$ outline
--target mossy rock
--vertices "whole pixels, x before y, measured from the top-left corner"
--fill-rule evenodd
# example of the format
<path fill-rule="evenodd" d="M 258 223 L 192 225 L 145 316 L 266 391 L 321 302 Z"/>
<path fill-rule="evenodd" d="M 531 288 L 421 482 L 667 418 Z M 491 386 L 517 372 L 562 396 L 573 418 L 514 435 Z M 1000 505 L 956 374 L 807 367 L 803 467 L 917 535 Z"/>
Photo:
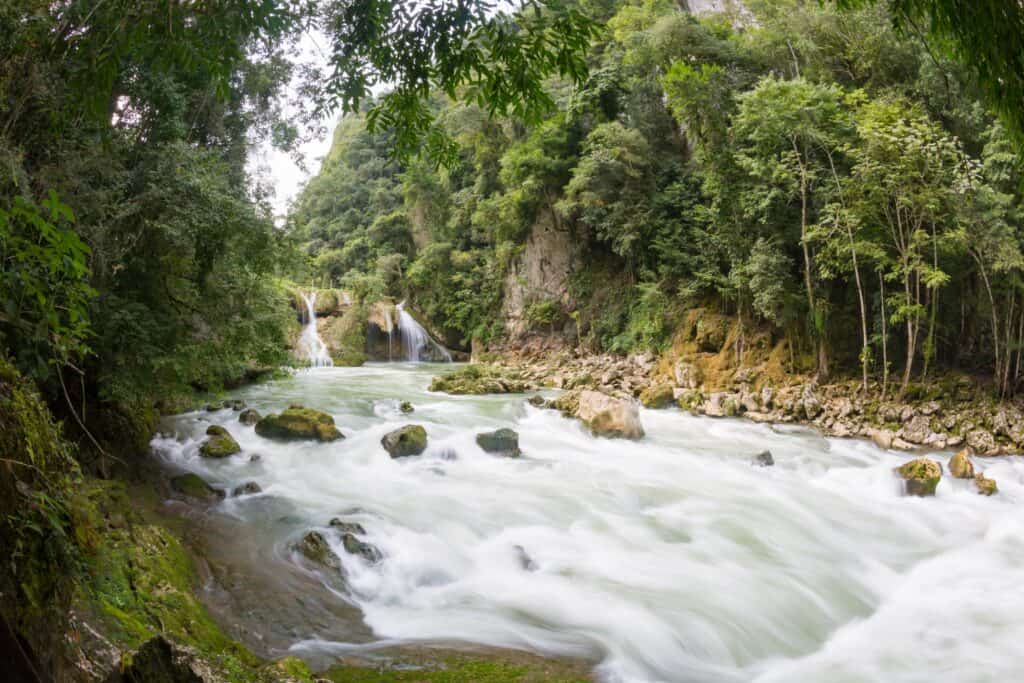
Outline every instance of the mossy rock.
<path fill-rule="evenodd" d="M 974 465 L 970 458 L 971 452 L 969 448 L 964 448 L 957 452 L 948 462 L 948 469 L 952 477 L 963 479 L 973 479 L 975 476 L 975 470 Z"/>
<path fill-rule="evenodd" d="M 647 408 L 656 409 L 661 409 L 669 407 L 674 402 L 674 391 L 672 385 L 668 384 L 657 384 L 648 387 L 641 392 L 639 399 L 642 405 Z"/>
<path fill-rule="evenodd" d="M 429 390 L 458 395 L 470 395 L 523 393 L 532 389 L 536 386 L 516 372 L 503 370 L 495 366 L 478 365 L 474 364 L 447 374 L 433 378 Z"/>
<path fill-rule="evenodd" d="M 323 442 L 329 442 L 345 438 L 335 426 L 334 419 L 328 414 L 298 405 L 293 405 L 279 414 L 272 414 L 265 417 L 256 423 L 255 430 L 257 434 L 266 438 L 282 440 L 317 440 Z"/>
<path fill-rule="evenodd" d="M 173 490 L 181 494 L 197 500 L 212 502 L 216 502 L 224 497 L 224 493 L 211 487 L 203 478 L 194 473 L 188 473 L 171 478 L 170 484 Z"/>
<path fill-rule="evenodd" d="M 210 437 L 200 446 L 200 455 L 209 458 L 224 458 L 240 452 L 241 448 L 231 435 L 224 427 L 217 425 L 210 425 L 205 433 Z"/>
<path fill-rule="evenodd" d="M 978 473 L 974 478 L 974 483 L 976 487 L 977 491 L 980 495 L 990 496 L 998 492 L 998 488 L 995 480 L 987 477 L 980 473 Z"/>
<path fill-rule="evenodd" d="M 908 462 L 898 468 L 897 472 L 905 481 L 905 490 L 908 495 L 923 497 L 934 495 L 942 473 L 941 465 L 933 460 L 925 458 L 919 458 Z"/>
<path fill-rule="evenodd" d="M 704 400 L 703 394 L 698 390 L 690 390 L 683 393 L 679 398 L 677 403 L 680 408 L 689 412 L 694 413 L 698 411 L 699 407 L 703 404 Z"/>
<path fill-rule="evenodd" d="M 427 433 L 421 425 L 408 425 L 384 435 L 380 442 L 392 458 L 420 455 L 427 447 Z"/>
<path fill-rule="evenodd" d="M 517 432 L 511 429 L 503 428 L 495 431 L 476 434 L 476 442 L 485 452 L 506 457 L 519 457 L 521 453 L 519 446 L 519 436 Z"/>
<path fill-rule="evenodd" d="M 341 568 L 340 558 L 334 552 L 323 535 L 317 531 L 310 531 L 295 545 L 296 549 L 308 560 L 316 564 L 337 570 Z"/>
<path fill-rule="evenodd" d="M 399 406 L 400 413 L 408 414 L 414 412 L 414 406 L 408 401 L 402 401 Z"/>
<path fill-rule="evenodd" d="M 263 417 L 257 410 L 250 408 L 241 411 L 239 418 L 239 422 L 246 425 L 256 425 Z"/>
<path fill-rule="evenodd" d="M 350 554 L 359 556 L 371 564 L 377 563 L 383 559 L 382 553 L 374 546 L 360 540 L 351 532 L 346 532 L 342 534 L 342 543 L 344 550 Z"/>

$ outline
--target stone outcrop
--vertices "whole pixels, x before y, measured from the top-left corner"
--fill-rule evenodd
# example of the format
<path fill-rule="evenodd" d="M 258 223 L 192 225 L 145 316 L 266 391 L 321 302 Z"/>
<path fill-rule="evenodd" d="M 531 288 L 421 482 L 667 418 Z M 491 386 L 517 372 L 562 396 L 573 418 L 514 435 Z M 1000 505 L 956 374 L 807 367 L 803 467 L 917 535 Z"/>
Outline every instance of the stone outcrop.
<path fill-rule="evenodd" d="M 639 412 L 635 403 L 590 390 L 583 390 L 579 396 L 576 415 L 589 427 L 592 433 L 598 436 L 634 439 L 639 439 L 645 435 L 639 416 Z"/>
<path fill-rule="evenodd" d="M 199 475 L 192 473 L 187 473 L 172 478 L 170 481 L 171 487 L 174 491 L 187 497 L 204 502 L 217 502 L 225 497 L 224 492 L 213 488 Z"/>
<path fill-rule="evenodd" d="M 476 442 L 485 452 L 506 457 L 519 457 L 521 453 L 519 446 L 519 437 L 518 433 L 510 429 L 505 428 L 490 432 L 485 432 L 476 435 Z"/>
<path fill-rule="evenodd" d="M 210 425 L 205 432 L 209 437 L 200 447 L 199 452 L 203 457 L 216 459 L 228 457 L 240 452 L 241 449 L 239 445 L 225 428 L 218 425 Z"/>
<path fill-rule="evenodd" d="M 664 383 L 653 385 L 642 391 L 639 397 L 641 404 L 645 407 L 655 409 L 662 409 L 668 407 L 674 403 L 674 390 L 671 384 Z"/>
<path fill-rule="evenodd" d="M 392 458 L 413 456 L 421 454 L 427 448 L 427 435 L 425 429 L 419 425 L 407 425 L 385 435 L 381 440 L 382 445 Z"/>
<path fill-rule="evenodd" d="M 938 484 L 941 479 L 941 466 L 933 460 L 924 457 L 909 461 L 897 469 L 898 474 L 904 479 L 905 491 L 908 495 L 923 497 L 934 495 Z"/>
<path fill-rule="evenodd" d="M 281 440 L 314 440 L 329 442 L 345 438 L 336 427 L 334 419 L 328 414 L 298 405 L 293 405 L 279 414 L 272 414 L 265 417 L 256 423 L 255 429 L 257 434 L 266 438 Z"/>
<path fill-rule="evenodd" d="M 503 369 L 495 366 L 473 364 L 444 375 L 434 377 L 428 390 L 460 395 L 471 394 L 475 395 L 488 394 L 523 393 L 535 388 L 535 384 L 524 378 L 516 371 Z"/>

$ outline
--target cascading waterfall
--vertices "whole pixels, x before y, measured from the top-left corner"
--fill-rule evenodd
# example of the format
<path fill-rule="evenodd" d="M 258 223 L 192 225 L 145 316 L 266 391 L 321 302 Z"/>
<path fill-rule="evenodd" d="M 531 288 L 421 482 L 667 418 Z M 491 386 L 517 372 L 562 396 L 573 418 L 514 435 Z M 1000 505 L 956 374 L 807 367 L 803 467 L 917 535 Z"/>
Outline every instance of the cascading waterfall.
<path fill-rule="evenodd" d="M 395 306 L 398 316 L 397 327 L 401 336 L 402 346 L 405 352 L 405 360 L 415 362 L 434 359 L 439 355 L 445 362 L 452 362 L 451 354 L 444 347 L 433 340 L 427 332 L 404 308 L 404 301 Z M 431 352 L 436 350 L 436 354 Z"/>
<path fill-rule="evenodd" d="M 299 341 L 299 348 L 306 354 L 311 366 L 316 367 L 329 367 L 334 365 L 326 346 L 317 331 L 317 322 L 315 310 L 316 292 L 314 291 L 308 294 L 304 293 L 301 294 L 306 305 L 306 324 Z"/>

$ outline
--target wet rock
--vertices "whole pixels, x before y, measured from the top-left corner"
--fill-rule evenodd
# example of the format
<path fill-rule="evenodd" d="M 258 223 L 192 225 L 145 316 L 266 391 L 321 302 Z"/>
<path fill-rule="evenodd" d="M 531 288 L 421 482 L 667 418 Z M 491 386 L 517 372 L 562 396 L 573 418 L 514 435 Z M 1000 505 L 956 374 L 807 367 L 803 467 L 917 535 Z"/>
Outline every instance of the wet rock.
<path fill-rule="evenodd" d="M 980 495 L 990 496 L 998 492 L 997 484 L 994 479 L 988 478 L 979 472 L 974 478 L 974 483 L 976 487 L 977 491 Z"/>
<path fill-rule="evenodd" d="M 716 392 L 709 395 L 708 398 L 701 407 L 705 415 L 712 417 L 736 417 L 740 412 L 740 404 L 736 397 L 725 392 Z"/>
<path fill-rule="evenodd" d="M 1009 420 L 1006 409 L 999 409 L 992 418 L 992 433 L 997 436 L 1010 436 L 1010 420 Z"/>
<path fill-rule="evenodd" d="M 591 390 L 585 390 L 580 393 L 577 416 L 598 436 L 637 439 L 644 437 L 644 431 L 640 421 L 638 408 L 634 403 Z"/>
<path fill-rule="evenodd" d="M 918 409 L 920 414 L 929 417 L 938 415 L 941 411 L 941 405 L 936 401 L 929 401 L 920 405 Z"/>
<path fill-rule="evenodd" d="M 766 410 L 770 410 L 773 406 L 774 397 L 775 393 L 773 388 L 769 386 L 764 386 L 761 391 L 760 398 L 761 406 Z"/>
<path fill-rule="evenodd" d="M 262 492 L 262 488 L 254 480 L 243 484 L 237 487 L 233 491 L 233 496 L 239 496 L 256 494 Z"/>
<path fill-rule="evenodd" d="M 699 390 L 687 390 L 677 397 L 677 403 L 681 409 L 685 410 L 691 413 L 695 413 L 699 412 L 704 400 L 703 396 Z"/>
<path fill-rule="evenodd" d="M 503 428 L 495 431 L 476 434 L 476 442 L 485 452 L 506 457 L 518 457 L 522 454 L 519 448 L 519 438 L 518 433 L 511 429 Z"/>
<path fill-rule="evenodd" d="M 545 407 L 547 402 L 543 397 L 538 394 L 532 396 L 528 399 L 528 403 L 532 406 L 539 408 Z"/>
<path fill-rule="evenodd" d="M 372 545 L 359 540 L 353 533 L 342 533 L 342 543 L 346 552 L 359 556 L 371 563 L 377 563 L 382 559 L 383 555 L 376 547 Z"/>
<path fill-rule="evenodd" d="M 252 463 L 256 463 L 262 461 L 262 455 L 258 454 L 254 454 L 250 457 L 249 461 Z"/>
<path fill-rule="evenodd" d="M 871 440 L 880 448 L 887 450 L 892 448 L 895 435 L 891 430 L 885 429 L 872 429 L 869 433 Z"/>
<path fill-rule="evenodd" d="M 340 518 L 332 518 L 328 525 L 342 533 L 365 535 L 366 531 L 362 525 L 354 522 L 350 522 L 343 520 Z"/>
<path fill-rule="evenodd" d="M 427 447 L 427 435 L 425 429 L 419 425 L 407 425 L 385 435 L 381 440 L 382 445 L 392 458 L 420 455 Z"/>
<path fill-rule="evenodd" d="M 254 425 L 262 419 L 262 415 L 257 410 L 249 408 L 241 411 L 239 415 L 239 422 L 246 425 Z"/>
<path fill-rule="evenodd" d="M 812 420 L 822 412 L 823 408 L 821 402 L 815 394 L 812 385 L 805 385 L 801 397 L 800 404 L 803 414 L 808 420 Z"/>
<path fill-rule="evenodd" d="M 964 448 L 952 456 L 948 463 L 948 469 L 951 476 L 962 479 L 972 479 L 975 475 L 975 470 L 974 465 L 970 458 L 971 452 L 969 448 Z"/>
<path fill-rule="evenodd" d="M 537 566 L 536 564 L 521 545 L 513 546 L 519 566 L 526 571 L 537 571 Z"/>
<path fill-rule="evenodd" d="M 203 479 L 199 475 L 192 473 L 189 473 L 173 477 L 170 481 L 172 489 L 177 492 L 190 498 L 206 502 L 214 502 L 218 501 L 224 497 L 224 493 L 212 487 Z"/>
<path fill-rule="evenodd" d="M 909 461 L 897 469 L 898 474 L 904 479 L 906 494 L 921 497 L 934 495 L 937 486 L 941 478 L 941 466 L 933 460 L 925 458 L 920 458 Z"/>
<path fill-rule="evenodd" d="M 458 456 L 455 450 L 451 448 L 444 448 L 438 453 L 438 457 L 443 460 L 450 461 L 456 460 Z"/>
<path fill-rule="evenodd" d="M 399 406 L 400 413 L 408 414 L 414 412 L 414 408 L 412 404 L 408 401 L 402 401 Z"/>
<path fill-rule="evenodd" d="M 981 429 L 976 429 L 967 433 L 966 440 L 968 445 L 979 455 L 986 455 L 995 453 L 997 449 L 995 439 L 991 432 Z"/>
<path fill-rule="evenodd" d="M 240 452 L 241 448 L 225 428 L 217 425 L 211 425 L 207 428 L 206 433 L 209 437 L 200 447 L 199 451 L 201 456 L 209 458 L 224 458 Z"/>
<path fill-rule="evenodd" d="M 334 552 L 322 534 L 317 531 L 310 531 L 296 544 L 295 549 L 309 561 L 336 570 L 341 568 L 340 558 Z"/>
<path fill-rule="evenodd" d="M 233 410 L 237 412 L 243 410 L 246 406 L 246 402 L 240 399 L 236 399 L 229 402 L 229 407 Z"/>
<path fill-rule="evenodd" d="M 502 369 L 496 366 L 478 365 L 469 365 L 462 369 L 442 376 L 434 377 L 428 390 L 460 395 L 500 394 L 505 393 L 522 393 L 534 388 L 534 384 L 523 376 L 521 372 Z"/>
<path fill-rule="evenodd" d="M 930 422 L 930 418 L 922 415 L 918 415 L 913 417 L 905 423 L 898 433 L 900 437 L 913 444 L 923 444 L 927 442 L 932 433 Z"/>
<path fill-rule="evenodd" d="M 766 449 L 755 455 L 752 461 L 752 465 L 763 467 L 773 466 L 775 463 L 772 453 Z"/>
<path fill-rule="evenodd" d="M 699 367 L 692 363 L 682 361 L 678 361 L 675 365 L 673 371 L 675 381 L 678 386 L 688 389 L 697 389 L 703 381 L 703 376 Z"/>
<path fill-rule="evenodd" d="M 642 405 L 648 408 L 655 409 L 661 409 L 669 407 L 673 402 L 673 387 L 668 384 L 657 384 L 648 387 L 641 392 L 639 399 Z"/>
<path fill-rule="evenodd" d="M 155 636 L 146 641 L 135 651 L 122 656 L 120 666 L 106 678 L 106 683 L 202 683 L 212 680 L 214 668 L 210 662 L 205 661 L 194 649 L 174 643 L 161 636 Z"/>
<path fill-rule="evenodd" d="M 255 427 L 256 433 L 266 438 L 282 440 L 316 440 L 324 442 L 339 440 L 344 438 L 335 425 L 334 419 L 328 414 L 298 405 L 292 405 L 280 414 L 271 414 L 258 421 Z"/>
<path fill-rule="evenodd" d="M 215 412 L 222 409 L 224 405 L 217 403 L 209 403 L 204 406 L 204 409 L 208 412 Z"/>
<path fill-rule="evenodd" d="M 904 405 L 901 410 L 899 416 L 899 422 L 906 423 L 912 420 L 915 416 L 915 410 L 912 406 L 908 405 Z"/>

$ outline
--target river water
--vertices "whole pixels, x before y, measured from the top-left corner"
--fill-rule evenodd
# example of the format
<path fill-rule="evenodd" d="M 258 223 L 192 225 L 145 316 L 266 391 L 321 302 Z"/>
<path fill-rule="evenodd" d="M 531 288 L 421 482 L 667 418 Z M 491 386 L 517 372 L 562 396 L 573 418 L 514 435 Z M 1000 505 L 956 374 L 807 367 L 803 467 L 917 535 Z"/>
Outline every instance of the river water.
<path fill-rule="evenodd" d="M 1024 635 L 1024 458 L 975 459 L 1001 490 L 992 499 L 978 496 L 971 482 L 943 478 L 934 499 L 904 498 L 891 469 L 908 458 L 861 441 L 824 438 L 808 430 L 690 416 L 677 410 L 640 411 L 647 436 L 637 443 L 591 437 L 577 421 L 527 405 L 523 395 L 456 397 L 426 391 L 431 376 L 454 369 L 451 365 L 378 364 L 357 368 L 318 368 L 232 393 L 267 415 L 297 402 L 332 414 L 347 439 L 333 443 L 276 443 L 260 438 L 230 410 L 188 413 L 167 420 L 153 450 L 172 467 L 196 472 L 222 488 L 256 480 L 264 493 L 227 499 L 213 511 L 251 530 L 251 563 L 267 557 L 298 568 L 289 546 L 310 528 L 325 528 L 335 515 L 360 523 L 385 559 L 374 565 L 337 547 L 346 577 L 320 575 L 333 600 L 358 607 L 373 637 L 388 642 L 463 642 L 593 660 L 600 680 L 696 682 L 976 682 L 1024 680 L 1024 661 L 1018 655 Z M 383 434 L 407 422 L 425 425 L 430 443 L 423 456 L 392 460 L 379 444 Z M 198 447 L 210 422 L 227 426 L 244 451 L 222 462 L 200 459 Z M 342 652 L 360 645 L 337 641 L 318 614 L 316 624 L 293 633 L 295 652 Z M 519 431 L 523 458 L 490 457 L 475 446 L 475 433 L 504 427 Z M 751 457 L 767 447 L 774 454 L 775 467 L 752 467 Z M 416 413 L 404 416 L 397 407 L 400 400 L 412 401 Z"/>

